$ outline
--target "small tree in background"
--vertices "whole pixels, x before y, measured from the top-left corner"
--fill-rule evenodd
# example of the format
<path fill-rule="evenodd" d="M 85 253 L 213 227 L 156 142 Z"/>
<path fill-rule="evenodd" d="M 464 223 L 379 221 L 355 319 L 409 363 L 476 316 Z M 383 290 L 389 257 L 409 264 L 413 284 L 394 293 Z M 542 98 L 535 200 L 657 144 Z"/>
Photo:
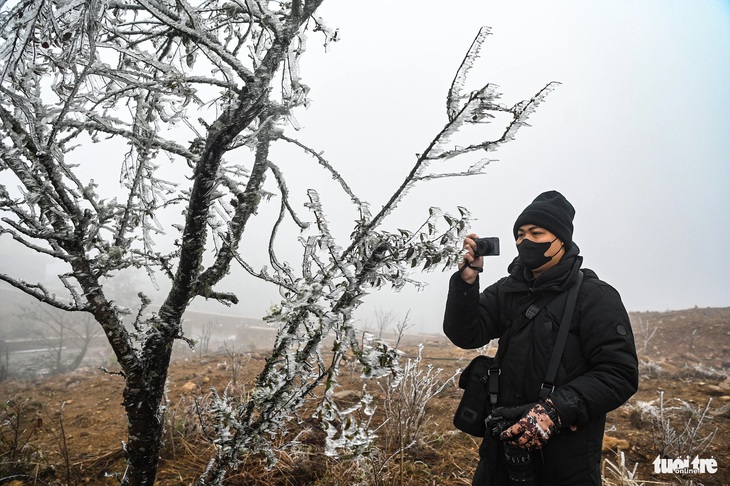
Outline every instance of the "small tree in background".
<path fill-rule="evenodd" d="M 397 367 L 397 353 L 382 342 L 358 344 L 351 319 L 366 292 L 391 284 L 396 290 L 413 281 L 408 274 L 415 268 L 449 267 L 460 259 L 460 245 L 469 215 L 463 208 L 456 217 L 432 208 L 420 228 L 387 231 L 382 223 L 415 184 L 439 178 L 480 174 L 488 158 L 463 171 L 432 171 L 430 166 L 469 152 L 490 151 L 510 140 L 553 86 L 511 107 L 501 104 L 493 85 L 463 95 L 464 79 L 489 31 L 481 30 L 456 75 L 447 98 L 448 123 L 419 156 L 386 203 L 373 215 L 367 202 L 356 195 L 329 160 L 286 133 L 293 110 L 307 103 L 308 86 L 298 77 L 308 31 L 321 36 L 327 44 L 338 36 L 314 15 L 323 0 L 199 2 L 154 0 L 124 1 L 50 0 L 0 3 L 0 170 L 6 183 L 0 185 L 0 232 L 34 253 L 53 259 L 65 268 L 58 275 L 59 293 L 19 275 L 0 274 L 0 279 L 59 310 L 90 313 L 102 329 L 120 365 L 125 382 L 123 405 L 128 416 L 127 468 L 121 484 L 152 484 L 155 479 L 163 434 L 165 406 L 164 393 L 174 340 L 185 339 L 182 318 L 191 301 L 201 296 L 228 305 L 239 303 L 238 295 L 218 289 L 233 264 L 280 289 L 283 299 L 266 318 L 279 329 L 277 340 L 248 400 L 239 404 L 221 395 L 216 402 L 217 451 L 200 483 L 218 484 L 246 451 L 273 457 L 270 438 L 283 431 L 288 421 L 321 382 L 325 385 L 316 414 L 328 434 L 328 452 L 334 454 L 343 448 L 356 452 L 368 446 L 372 434 L 332 401 L 342 360 L 349 354 L 362 363 L 365 376 L 380 376 Z M 348 241 L 337 242 L 330 230 L 324 206 L 316 189 L 307 191 L 306 217 L 292 206 L 285 173 L 271 158 L 271 145 L 285 142 L 301 149 L 338 183 L 358 214 Z M 169 290 L 159 304 L 140 291 L 136 306 L 123 306 L 109 297 L 107 284 L 122 272 L 135 269 L 168 281 Z M 271 224 L 267 267 L 255 268 L 241 242 L 260 206 L 278 198 L 279 214 Z M 498 137 L 458 147 L 450 139 L 465 124 L 488 123 L 496 112 L 509 118 Z M 276 250 L 279 230 L 285 222 L 299 228 L 303 255 L 296 267 L 282 260 Z M 106 187 L 99 179 L 99 165 L 118 168 L 120 187 Z M 81 150 L 94 142 L 106 147 L 104 160 L 90 160 Z M 326 360 L 321 345 L 326 336 L 334 335 L 334 344 Z M 178 234 L 170 250 L 156 243 L 169 234 Z"/>
<path fill-rule="evenodd" d="M 199 338 L 197 341 L 197 349 L 202 356 L 207 355 L 209 351 L 209 347 L 213 332 L 217 325 L 216 321 L 207 321 L 201 328 L 199 332 Z"/>
<path fill-rule="evenodd" d="M 29 335 L 37 339 L 52 337 L 47 346 L 51 372 L 55 374 L 65 373 L 76 370 L 81 364 L 93 339 L 101 334 L 101 330 L 89 314 L 72 314 L 48 305 L 42 304 L 33 309 L 22 309 L 20 317 L 29 325 Z"/>
<path fill-rule="evenodd" d="M 639 325 L 637 330 L 637 334 L 640 338 L 641 344 L 641 353 L 642 357 L 646 357 L 648 352 L 648 347 L 649 343 L 656 333 L 658 329 L 656 325 L 652 325 L 649 319 L 643 319 L 639 315 Z"/>
<path fill-rule="evenodd" d="M 390 328 L 396 317 L 394 310 L 387 310 L 376 308 L 374 312 L 375 316 L 375 321 L 377 337 L 380 340 L 382 340 L 386 331 Z"/>

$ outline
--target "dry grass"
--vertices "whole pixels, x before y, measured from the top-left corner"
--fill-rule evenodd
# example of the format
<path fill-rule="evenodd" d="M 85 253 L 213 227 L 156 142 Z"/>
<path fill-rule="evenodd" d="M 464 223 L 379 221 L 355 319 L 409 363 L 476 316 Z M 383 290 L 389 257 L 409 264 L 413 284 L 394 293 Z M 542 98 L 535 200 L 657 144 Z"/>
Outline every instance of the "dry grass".
<path fill-rule="evenodd" d="M 648 345 L 647 362 L 659 364 L 663 370 L 654 377 L 643 376 L 639 394 L 627 405 L 609 415 L 610 434 L 629 443 L 629 447 L 619 452 L 607 452 L 603 466 L 604 482 L 607 486 L 702 484 L 709 486 L 730 484 L 730 416 L 727 412 L 730 397 L 714 396 L 710 410 L 704 409 L 711 392 L 727 375 L 721 337 L 728 335 L 727 319 L 714 315 L 704 328 L 709 330 L 694 341 L 694 349 L 707 349 L 701 360 L 689 360 L 672 352 L 684 353 L 680 334 L 695 313 L 704 319 L 703 312 L 692 311 L 684 318 L 674 313 L 650 316 L 660 329 Z M 125 464 L 120 444 L 126 437 L 123 409 L 120 404 L 122 379 L 90 370 L 44 381 L 21 383 L 4 382 L 0 388 L 0 484 L 15 473 L 56 485 L 71 484 L 117 485 Z M 267 469 L 261 459 L 247 456 L 239 469 L 229 472 L 227 484 L 272 486 L 301 485 L 325 486 L 344 485 L 469 485 L 477 459 L 478 440 L 454 430 L 451 420 L 461 392 L 450 384 L 439 390 L 431 399 L 412 409 L 425 413 L 418 416 L 417 443 L 404 449 L 384 424 L 370 454 L 353 460 L 340 460 L 324 456 L 323 437 L 304 410 L 301 421 L 292 424 L 286 436 L 278 438 L 276 466 Z M 211 386 L 221 390 L 233 380 L 233 369 L 216 366 L 219 361 L 232 362 L 229 355 L 175 361 L 171 369 L 165 446 L 158 475 L 158 485 L 190 485 L 202 473 L 214 451 L 210 438 L 210 423 L 205 413 Z M 661 390 L 666 398 L 665 415 L 677 413 L 670 424 L 681 432 L 686 429 L 694 445 L 706 446 L 702 440 L 717 427 L 718 433 L 703 455 L 717 458 L 721 468 L 717 474 L 682 478 L 653 476 L 651 463 L 656 456 L 654 440 L 658 433 L 647 415 L 632 413 L 639 401 L 649 403 L 657 399 Z M 476 353 L 458 350 L 443 339 L 426 343 L 422 364 L 444 369 L 442 379 L 447 379 L 456 368 L 463 368 Z M 237 392 L 243 396 L 263 364 L 264 355 L 241 356 L 241 367 L 236 370 Z M 378 406 L 372 426 L 377 427 L 387 421 L 387 391 L 372 383 L 368 386 Z M 356 372 L 343 379 L 343 390 L 361 391 L 363 383 Z M 405 348 L 408 356 L 416 357 L 418 339 Z M 193 392 L 180 391 L 190 382 L 198 385 Z M 294 448 L 286 444 L 298 435 L 300 444 Z M 421 367 L 423 378 L 428 378 L 427 368 Z M 418 389 L 424 382 L 410 381 Z M 58 408 L 61 403 L 71 403 L 64 408 Z"/>

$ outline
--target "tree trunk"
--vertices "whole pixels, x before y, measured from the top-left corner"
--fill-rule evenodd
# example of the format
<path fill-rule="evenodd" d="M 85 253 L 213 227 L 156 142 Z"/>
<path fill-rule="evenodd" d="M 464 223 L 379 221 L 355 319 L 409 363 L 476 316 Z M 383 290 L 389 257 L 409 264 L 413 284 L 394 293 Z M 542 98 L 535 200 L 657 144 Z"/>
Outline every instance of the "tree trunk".
<path fill-rule="evenodd" d="M 160 403 L 155 404 L 151 402 L 149 394 L 142 388 L 138 388 L 128 382 L 124 392 L 124 403 L 128 419 L 128 442 L 126 446 L 127 458 L 127 468 L 120 484 L 128 486 L 154 485 L 162 446 L 162 439 L 164 420 L 160 407 Z"/>
<path fill-rule="evenodd" d="M 181 316 L 185 309 L 173 313 L 161 308 L 160 313 L 161 321 L 155 329 L 155 334 L 148 337 L 144 347 L 143 365 L 138 372 L 127 375 L 124 393 L 124 404 L 128 418 L 128 466 L 122 481 L 122 486 L 154 485 L 162 446 L 164 423 L 164 414 L 163 403 L 165 386 L 175 338 L 181 334 Z"/>
<path fill-rule="evenodd" d="M 59 340 L 57 349 L 55 355 L 55 365 L 54 374 L 58 374 L 63 372 L 62 354 L 64 345 L 64 327 L 61 323 L 59 334 Z"/>
<path fill-rule="evenodd" d="M 88 350 L 89 345 L 93 337 L 87 334 L 84 338 L 81 348 L 73 360 L 69 365 L 64 366 L 64 372 L 68 372 L 75 371 L 81 364 Z"/>
<path fill-rule="evenodd" d="M 122 486 L 153 485 L 156 474 L 162 443 L 164 424 L 164 414 L 161 406 L 174 340 L 182 335 L 181 318 L 193 297 L 201 291 L 197 287 L 202 281 L 211 286 L 219 280 L 225 272 L 216 272 L 216 277 L 200 276 L 199 271 L 206 240 L 206 219 L 210 209 L 210 193 L 216 182 L 216 176 L 224 150 L 234 138 L 258 116 L 263 109 L 268 86 L 276 66 L 280 65 L 290 39 L 278 39 L 267 58 L 272 67 L 256 80 L 256 86 L 246 88 L 236 111 L 222 115 L 227 123 L 221 123 L 222 129 L 208 136 L 205 151 L 196 167 L 195 179 L 191 193 L 183 238 L 182 253 L 173 286 L 159 312 L 160 321 L 155 329 L 155 333 L 147 338 L 143 349 L 141 372 L 127 373 L 124 404 L 128 415 L 128 466 L 122 481 Z M 265 169 L 269 140 L 257 151 L 257 167 Z M 257 195 L 258 187 L 263 181 L 263 172 L 257 176 L 255 170 L 248 185 L 257 186 L 255 191 L 246 190 Z M 246 201 L 248 210 L 251 214 L 259 202 L 257 197 L 254 202 Z"/>
<path fill-rule="evenodd" d="M 126 448 L 128 465 L 121 484 L 130 486 L 153 485 L 156 477 L 162 444 L 164 421 L 163 396 L 173 341 L 169 340 L 167 344 L 160 347 L 161 351 L 153 362 L 147 363 L 144 373 L 139 376 L 128 376 L 124 392 L 124 404 L 128 419 L 128 443 Z"/>

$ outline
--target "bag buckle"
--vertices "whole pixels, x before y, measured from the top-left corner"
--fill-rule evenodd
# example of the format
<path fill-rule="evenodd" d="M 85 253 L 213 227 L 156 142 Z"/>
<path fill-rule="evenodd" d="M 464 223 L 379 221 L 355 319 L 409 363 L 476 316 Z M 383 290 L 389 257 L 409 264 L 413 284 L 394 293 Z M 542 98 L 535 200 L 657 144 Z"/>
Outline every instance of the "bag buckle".
<path fill-rule="evenodd" d="M 488 379 L 489 397 L 490 404 L 494 406 L 498 400 L 498 393 L 499 389 L 498 380 L 499 375 L 501 375 L 501 368 L 490 368 L 487 372 Z M 496 376 L 491 376 L 494 374 Z"/>
<path fill-rule="evenodd" d="M 539 312 L 541 308 L 533 304 L 527 308 L 525 312 L 525 316 L 529 319 L 531 319 L 535 317 Z"/>
<path fill-rule="evenodd" d="M 544 398 L 551 394 L 555 389 L 555 385 L 552 384 L 548 382 L 543 382 L 541 385 L 539 394 L 540 398 Z"/>

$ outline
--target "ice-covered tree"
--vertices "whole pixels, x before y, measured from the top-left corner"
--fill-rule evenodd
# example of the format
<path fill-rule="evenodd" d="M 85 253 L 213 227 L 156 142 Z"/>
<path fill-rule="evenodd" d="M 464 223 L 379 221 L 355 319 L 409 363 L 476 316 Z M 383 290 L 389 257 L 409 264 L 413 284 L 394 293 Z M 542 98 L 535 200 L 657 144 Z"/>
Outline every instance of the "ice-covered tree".
<path fill-rule="evenodd" d="M 367 291 L 390 284 L 397 289 L 411 282 L 411 269 L 453 264 L 459 257 L 459 243 L 469 215 L 463 208 L 456 217 L 432 208 L 421 227 L 387 231 L 382 223 L 414 185 L 433 179 L 480 174 L 487 158 L 465 170 L 434 171 L 431 165 L 469 152 L 490 151 L 511 139 L 552 86 L 548 85 L 531 98 L 511 106 L 503 105 L 492 85 L 464 94 L 465 77 L 489 31 L 482 29 L 469 50 L 447 95 L 447 124 L 410 167 L 381 210 L 373 215 L 367 202 L 356 195 L 330 161 L 289 134 L 292 111 L 308 103 L 308 88 L 299 77 L 299 61 L 305 51 L 307 35 L 319 35 L 326 45 L 339 35 L 315 15 L 322 0 L 259 1 L 121 0 L 24 0 L 0 3 L 0 236 L 59 263 L 58 286 L 26 280 L 23 275 L 0 274 L 0 279 L 47 304 L 66 311 L 89 313 L 99 323 L 120 365 L 125 383 L 123 404 L 128 418 L 127 465 L 122 484 L 153 484 L 157 470 L 164 422 L 166 380 L 174 340 L 186 339 L 181 321 L 190 302 L 201 297 L 235 305 L 240 297 L 219 287 L 234 265 L 279 288 L 283 299 L 266 317 L 280 332 L 248 402 L 232 402 L 223 392 L 216 401 L 217 451 L 200 483 L 218 483 L 245 452 L 272 454 L 271 436 L 278 434 L 319 384 L 324 384 L 316 414 L 328 435 L 328 452 L 367 447 L 371 432 L 331 400 L 341 363 L 344 358 L 360 360 L 365 375 L 376 376 L 397 368 L 397 353 L 381 342 L 363 343 L 356 339 L 351 317 Z M 348 240 L 336 242 L 317 189 L 309 189 L 306 215 L 291 204 L 285 171 L 272 160 L 270 149 L 275 142 L 295 146 L 333 177 L 358 213 Z M 137 306 L 115 303 L 106 285 L 118 275 L 135 269 L 169 281 L 164 299 L 157 303 L 140 291 Z M 278 199 L 280 209 L 270 228 L 267 266 L 254 266 L 240 242 L 260 207 Z M 488 123 L 497 112 L 505 115 L 505 125 L 497 136 L 458 147 L 450 139 L 463 125 Z M 283 223 L 299 227 L 302 257 L 296 265 L 281 259 L 276 242 Z M 120 186 L 110 190 L 98 180 L 108 170 L 118 170 Z M 104 147 L 103 159 L 91 158 L 87 149 L 94 144 Z M 158 240 L 177 233 L 173 246 L 167 250 Z M 322 343 L 327 335 L 335 338 L 325 360 Z M 367 413 L 370 401 L 364 395 L 360 408 Z"/>

